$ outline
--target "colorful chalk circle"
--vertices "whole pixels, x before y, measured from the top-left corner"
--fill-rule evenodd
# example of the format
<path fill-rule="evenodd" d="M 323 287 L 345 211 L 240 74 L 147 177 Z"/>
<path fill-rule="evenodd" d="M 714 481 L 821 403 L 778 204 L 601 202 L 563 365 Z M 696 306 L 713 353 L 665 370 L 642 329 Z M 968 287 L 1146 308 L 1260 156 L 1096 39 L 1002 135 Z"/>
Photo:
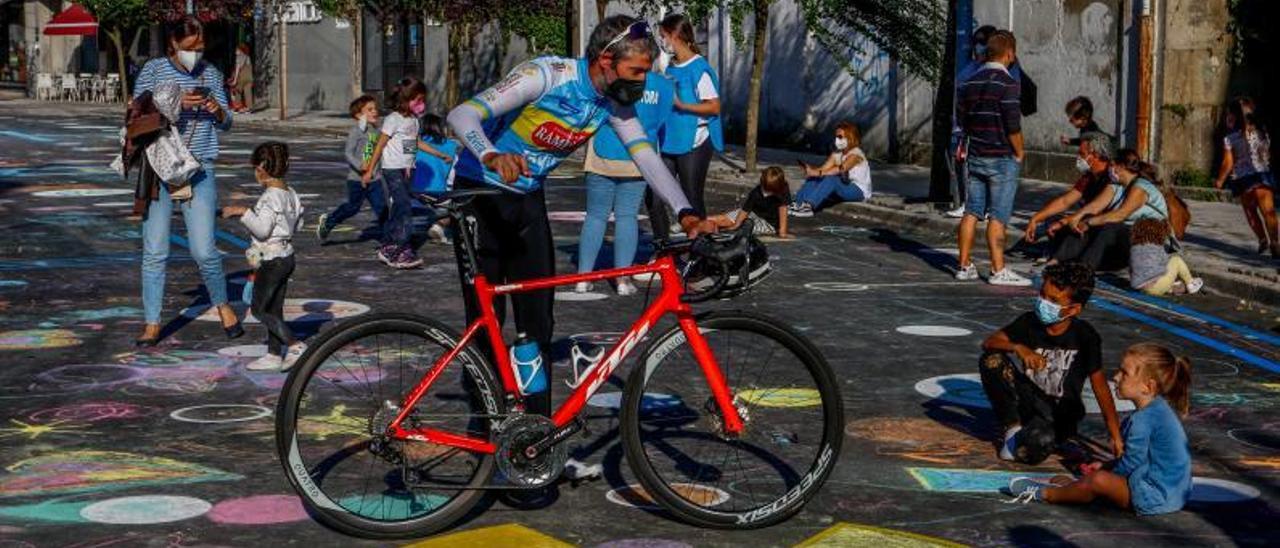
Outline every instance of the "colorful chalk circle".
<path fill-rule="evenodd" d="M 34 350 L 62 348 L 78 345 L 82 342 L 73 331 L 61 329 L 31 329 L 27 330 L 0 331 L 0 351 L 9 350 Z"/>
<path fill-rule="evenodd" d="M 400 548 L 476 548 L 496 546 L 518 546 L 522 548 L 569 548 L 573 545 L 519 524 L 510 523 L 502 525 L 491 526 L 443 535 L 403 546 Z"/>
<path fill-rule="evenodd" d="M 33 196 L 40 197 L 99 197 L 108 196 L 129 195 L 133 193 L 134 189 L 122 188 L 111 189 L 109 188 L 88 188 L 84 189 L 67 189 L 39 191 L 32 193 Z"/>
<path fill-rule="evenodd" d="M 907 467 L 906 471 L 924 490 L 945 492 L 990 493 L 1004 492 L 1012 479 L 1025 476 L 1047 481 L 1057 474 L 1031 473 L 1023 471 L 1001 470 L 985 470 L 915 467 Z"/>
<path fill-rule="evenodd" d="M 740 391 L 736 394 L 746 402 L 764 407 L 785 408 L 812 407 L 821 405 L 821 395 L 817 390 L 798 388 L 765 388 L 761 389 L 748 389 Z"/>
<path fill-rule="evenodd" d="M 672 483 L 669 487 L 681 497 L 703 507 L 712 507 L 725 503 L 731 498 L 728 492 L 711 486 L 685 483 Z M 606 493 L 606 499 L 615 504 L 626 507 L 645 509 L 656 509 L 660 508 L 649 493 L 641 486 L 637 484 L 632 484 L 626 486 L 613 489 Z"/>
<path fill-rule="evenodd" d="M 241 498 L 231 499 L 218 502 L 210 509 L 206 516 L 211 521 L 221 524 L 250 525 L 266 525 L 306 521 L 309 517 L 301 500 L 296 495 L 257 495 Z"/>
<path fill-rule="evenodd" d="M 170 413 L 171 418 L 178 421 L 201 424 L 218 424 L 250 421 L 271 416 L 272 411 L 265 407 L 256 405 L 236 404 L 205 404 L 177 409 Z"/>
<path fill-rule="evenodd" d="M 60 422 L 89 423 L 118 420 L 133 420 L 153 414 L 157 409 L 136 404 L 116 401 L 101 401 L 70 404 L 36 411 L 29 414 L 28 419 L 36 423 L 55 423 Z"/>
<path fill-rule="evenodd" d="M 204 515 L 211 509 L 212 505 L 203 500 L 191 497 L 164 495 L 142 495 L 109 499 L 86 506 L 80 513 L 87 521 L 104 524 L 125 525 L 143 525 L 176 522 Z"/>
<path fill-rule="evenodd" d="M 963 373 L 927 378 L 916 383 L 915 390 L 919 393 L 936 401 L 973 408 L 990 409 L 991 407 L 981 383 L 980 375 L 976 373 Z M 1082 396 L 1086 411 L 1091 414 L 1100 414 L 1101 410 L 1090 385 L 1086 383 Z M 1115 385 L 1109 381 L 1112 391 L 1116 410 L 1122 412 L 1132 411 L 1136 408 L 1131 401 L 1119 399 L 1115 392 Z"/>
<path fill-rule="evenodd" d="M 608 298 L 607 294 L 596 292 L 585 292 L 581 293 L 573 291 L 557 291 L 554 295 L 555 301 L 577 302 L 603 300 Z"/>
<path fill-rule="evenodd" d="M 1264 427 L 1244 427 L 1242 428 L 1233 428 L 1228 431 L 1228 437 L 1237 442 L 1246 446 L 1272 452 L 1280 452 L 1280 429 L 1271 429 Z"/>
<path fill-rule="evenodd" d="M 401 520 L 423 515 L 448 502 L 450 498 L 440 495 L 432 494 L 396 492 L 391 494 L 376 493 L 351 495 L 337 500 L 337 504 L 358 515 L 369 516 L 376 516 L 384 520 Z"/>
<path fill-rule="evenodd" d="M 239 480 L 241 476 L 211 468 L 166 458 L 123 452 L 85 450 L 46 454 L 22 460 L 6 466 L 6 474 L 0 475 L 0 499 L 13 497 L 51 496 L 85 493 L 100 493 L 108 491 L 206 482 Z"/>
<path fill-rule="evenodd" d="M 682 542 L 673 540 L 653 538 L 632 538 L 607 541 L 596 545 L 592 548 L 693 548 L 692 545 Z"/>
<path fill-rule="evenodd" d="M 1261 494 L 1257 488 L 1237 482 L 1222 479 L 1196 477 L 1192 478 L 1192 491 L 1188 499 L 1191 502 L 1215 504 L 1225 504 L 1251 501 L 1258 498 Z"/>
<path fill-rule="evenodd" d="M 896 327 L 895 332 L 909 335 L 931 337 L 961 337 L 973 334 L 971 330 L 957 327 L 933 325 L 907 325 Z"/>

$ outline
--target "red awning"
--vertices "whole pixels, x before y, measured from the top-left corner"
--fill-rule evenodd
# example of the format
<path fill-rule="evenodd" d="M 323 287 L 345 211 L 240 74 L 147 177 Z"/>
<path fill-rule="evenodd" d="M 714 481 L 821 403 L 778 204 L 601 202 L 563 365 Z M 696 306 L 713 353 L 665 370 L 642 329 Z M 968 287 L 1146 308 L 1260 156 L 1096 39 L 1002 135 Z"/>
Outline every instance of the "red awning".
<path fill-rule="evenodd" d="M 48 35 L 76 35 L 89 36 L 96 35 L 98 30 L 98 24 L 95 18 L 81 6 L 73 3 L 69 8 L 55 15 L 45 26 L 43 34 Z"/>

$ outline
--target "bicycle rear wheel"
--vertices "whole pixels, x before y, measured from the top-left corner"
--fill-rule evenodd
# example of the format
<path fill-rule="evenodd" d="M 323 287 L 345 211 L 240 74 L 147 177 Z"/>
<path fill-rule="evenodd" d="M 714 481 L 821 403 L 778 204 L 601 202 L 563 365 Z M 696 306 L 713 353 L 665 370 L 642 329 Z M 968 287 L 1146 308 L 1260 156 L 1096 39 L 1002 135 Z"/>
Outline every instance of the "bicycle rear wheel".
<path fill-rule="evenodd" d="M 679 518 L 698 526 L 725 528 L 757 528 L 779 523 L 797 513 L 820 488 L 837 462 L 842 440 L 843 411 L 837 383 L 822 355 L 802 336 L 763 316 L 736 313 L 710 313 L 698 318 L 699 327 L 719 365 L 746 426 L 738 437 L 723 436 L 719 409 L 683 332 L 677 326 L 653 341 L 628 379 L 621 419 L 623 438 L 628 462 L 648 494 Z"/>
<path fill-rule="evenodd" d="M 435 362 L 455 346 L 460 337 L 444 326 L 429 319 L 403 314 L 378 314 L 356 319 L 325 334 L 298 363 L 285 384 L 277 410 L 276 436 L 279 453 L 289 479 L 317 520 L 344 533 L 369 538 L 393 538 L 428 535 L 450 525 L 478 503 L 484 492 L 474 489 L 488 484 L 494 470 L 494 457 L 425 442 L 388 440 L 383 434 L 406 394 L 420 381 Z M 493 418 L 502 414 L 502 393 L 485 358 L 471 348 L 465 348 L 429 388 L 403 424 L 407 428 L 427 427 L 489 439 Z"/>

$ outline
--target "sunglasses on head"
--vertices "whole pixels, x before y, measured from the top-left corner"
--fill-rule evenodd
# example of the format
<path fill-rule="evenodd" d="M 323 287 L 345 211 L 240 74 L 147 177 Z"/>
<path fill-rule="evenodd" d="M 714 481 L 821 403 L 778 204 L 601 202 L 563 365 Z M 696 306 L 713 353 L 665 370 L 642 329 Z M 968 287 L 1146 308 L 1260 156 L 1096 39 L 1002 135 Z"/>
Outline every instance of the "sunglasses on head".
<path fill-rule="evenodd" d="M 611 40 L 606 45 L 601 51 L 602 54 L 623 41 L 624 39 L 635 40 L 650 38 L 653 36 L 647 21 L 639 20 L 630 25 Z"/>

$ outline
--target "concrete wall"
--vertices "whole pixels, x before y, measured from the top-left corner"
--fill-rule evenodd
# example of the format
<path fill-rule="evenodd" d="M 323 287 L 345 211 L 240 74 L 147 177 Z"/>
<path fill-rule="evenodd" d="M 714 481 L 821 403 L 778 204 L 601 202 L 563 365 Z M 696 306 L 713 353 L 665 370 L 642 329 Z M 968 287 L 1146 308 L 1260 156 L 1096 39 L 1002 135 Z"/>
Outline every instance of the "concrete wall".
<path fill-rule="evenodd" d="M 327 17 L 315 23 L 289 23 L 287 31 L 288 68 L 288 87 L 287 106 L 290 113 L 324 110 L 345 111 L 350 100 L 352 27 L 340 28 L 334 19 Z M 255 30 L 255 53 L 254 58 L 256 97 L 256 107 L 269 105 L 278 109 L 279 83 L 277 78 L 279 54 L 275 28 L 264 19 L 258 21 Z"/>
<path fill-rule="evenodd" d="M 1219 125 L 1226 99 L 1231 67 L 1227 56 L 1232 43 L 1230 35 L 1225 32 L 1229 19 L 1226 0 L 1169 0 L 1164 3 L 1163 47 L 1162 64 L 1156 105 L 1166 105 L 1163 109 L 1152 111 L 1159 121 L 1156 142 L 1162 171 L 1168 176 L 1179 169 L 1193 168 L 1216 175 L 1215 163 L 1221 136 Z"/>

